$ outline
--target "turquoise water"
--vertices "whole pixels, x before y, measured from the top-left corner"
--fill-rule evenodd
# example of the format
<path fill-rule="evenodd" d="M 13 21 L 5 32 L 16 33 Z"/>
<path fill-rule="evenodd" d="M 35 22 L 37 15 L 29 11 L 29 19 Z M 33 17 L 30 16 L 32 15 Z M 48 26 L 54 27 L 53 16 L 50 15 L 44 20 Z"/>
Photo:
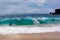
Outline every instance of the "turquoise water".
<path fill-rule="evenodd" d="M 28 14 L 30 15 L 19 15 L 21 16 L 17 15 L 5 16 L 0 16 L 0 25 L 30 25 L 43 24 L 60 24 L 60 15 L 56 16 L 58 15 L 54 15 L 42 14 L 30 14 L 32 15 Z"/>
<path fill-rule="evenodd" d="M 38 20 L 40 24 L 60 24 L 60 18 L 48 18 L 44 19 L 41 20 L 41 19 Z"/>
<path fill-rule="evenodd" d="M 18 18 L 14 19 L 6 19 L 0 20 L 0 25 L 36 25 L 37 22 L 35 21 L 38 21 L 38 24 L 59 24 L 60 22 L 60 18 L 49 18 L 44 17 L 40 18 L 36 18 L 38 19 L 32 18 L 28 19 L 30 18 L 25 19 L 27 18 L 24 18 L 20 19 L 22 18 L 16 19 Z"/>
<path fill-rule="evenodd" d="M 1 20 L 0 21 L 0 25 L 34 25 L 34 21 L 31 19 L 19 19 L 15 18 L 17 19 L 7 19 L 3 20 L 5 19 Z"/>

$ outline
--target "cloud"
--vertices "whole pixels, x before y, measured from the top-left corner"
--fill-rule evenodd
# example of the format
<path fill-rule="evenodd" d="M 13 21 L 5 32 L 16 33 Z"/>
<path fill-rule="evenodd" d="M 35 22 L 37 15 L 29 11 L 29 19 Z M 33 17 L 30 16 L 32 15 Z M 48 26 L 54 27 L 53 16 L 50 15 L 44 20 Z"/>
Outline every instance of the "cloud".
<path fill-rule="evenodd" d="M 7 14 L 16 13 L 21 13 L 19 14 L 24 13 L 47 13 L 52 11 L 56 8 L 59 8 L 60 7 L 59 3 L 60 5 L 60 0 L 0 0 L 0 13 L 5 13 L 3 14 L 9 13 Z"/>
<path fill-rule="evenodd" d="M 38 6 L 42 6 L 45 1 L 46 0 L 8 0 L 10 1 L 6 0 L 1 0 L 3 1 L 0 1 L 1 2 L 0 5 L 1 3 L 0 7 L 1 5 L 0 10 L 1 8 L 0 13 L 6 13 L 4 14 L 9 13 L 7 14 L 16 13 L 31 13 L 29 12 L 34 13 L 39 11 L 40 10 L 36 8 L 38 8 Z"/>
<path fill-rule="evenodd" d="M 60 0 L 47 0 L 45 4 L 44 5 L 45 8 L 52 8 L 54 10 L 58 8 L 60 8 Z"/>
<path fill-rule="evenodd" d="M 46 1 L 44 0 L 18 0 L 16 1 L 23 2 L 33 2 L 40 3 L 44 3 Z"/>
<path fill-rule="evenodd" d="M 43 2 L 44 4 L 46 0 L 27 0 L 25 1 L 30 2 L 37 3 L 38 6 L 43 5 Z"/>
<path fill-rule="evenodd" d="M 29 0 L 29 2 L 33 2 L 40 3 L 44 3 L 46 1 L 44 0 Z"/>

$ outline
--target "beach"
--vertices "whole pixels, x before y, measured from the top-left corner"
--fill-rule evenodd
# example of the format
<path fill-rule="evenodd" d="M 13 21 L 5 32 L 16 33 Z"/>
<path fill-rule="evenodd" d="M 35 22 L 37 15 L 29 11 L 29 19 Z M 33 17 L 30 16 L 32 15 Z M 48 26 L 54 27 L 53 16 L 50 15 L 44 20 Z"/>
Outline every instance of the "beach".
<path fill-rule="evenodd" d="M 47 33 L 41 33 L 33 34 L 35 33 L 31 34 L 16 34 L 4 35 L 0 35 L 0 40 L 60 40 L 60 32 L 49 32 Z"/>
<path fill-rule="evenodd" d="M 60 25 L 58 24 L 48 24 L 50 25 L 44 24 L 46 25 L 35 25 L 31 26 L 33 25 L 28 26 L 30 25 L 24 26 L 0 26 L 0 40 L 60 40 Z"/>

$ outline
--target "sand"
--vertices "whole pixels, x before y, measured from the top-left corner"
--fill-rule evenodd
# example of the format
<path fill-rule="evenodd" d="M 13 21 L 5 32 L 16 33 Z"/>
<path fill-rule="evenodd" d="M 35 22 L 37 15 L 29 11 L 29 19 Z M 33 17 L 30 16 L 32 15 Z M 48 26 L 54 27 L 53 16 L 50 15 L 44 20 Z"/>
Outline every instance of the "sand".
<path fill-rule="evenodd" d="M 16 34 L 4 35 L 0 35 L 0 40 L 60 40 L 60 32 L 49 32 L 47 33 L 40 33 L 34 34 L 36 33 L 30 34 Z"/>

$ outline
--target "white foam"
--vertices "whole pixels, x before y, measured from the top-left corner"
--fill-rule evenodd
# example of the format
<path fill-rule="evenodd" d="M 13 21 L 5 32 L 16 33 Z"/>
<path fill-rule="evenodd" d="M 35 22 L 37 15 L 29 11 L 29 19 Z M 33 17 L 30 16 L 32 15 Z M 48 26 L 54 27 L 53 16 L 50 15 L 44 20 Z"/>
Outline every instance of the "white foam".
<path fill-rule="evenodd" d="M 48 19 L 48 17 L 47 17 L 41 17 L 37 19 L 44 20 Z"/>
<path fill-rule="evenodd" d="M 60 27 L 59 26 L 47 27 L 29 27 L 23 26 L 17 27 L 11 26 L 13 27 L 7 27 L 9 26 L 3 27 L 1 25 L 0 30 L 0 34 L 11 34 L 24 33 L 39 33 L 52 32 L 60 32 Z"/>

